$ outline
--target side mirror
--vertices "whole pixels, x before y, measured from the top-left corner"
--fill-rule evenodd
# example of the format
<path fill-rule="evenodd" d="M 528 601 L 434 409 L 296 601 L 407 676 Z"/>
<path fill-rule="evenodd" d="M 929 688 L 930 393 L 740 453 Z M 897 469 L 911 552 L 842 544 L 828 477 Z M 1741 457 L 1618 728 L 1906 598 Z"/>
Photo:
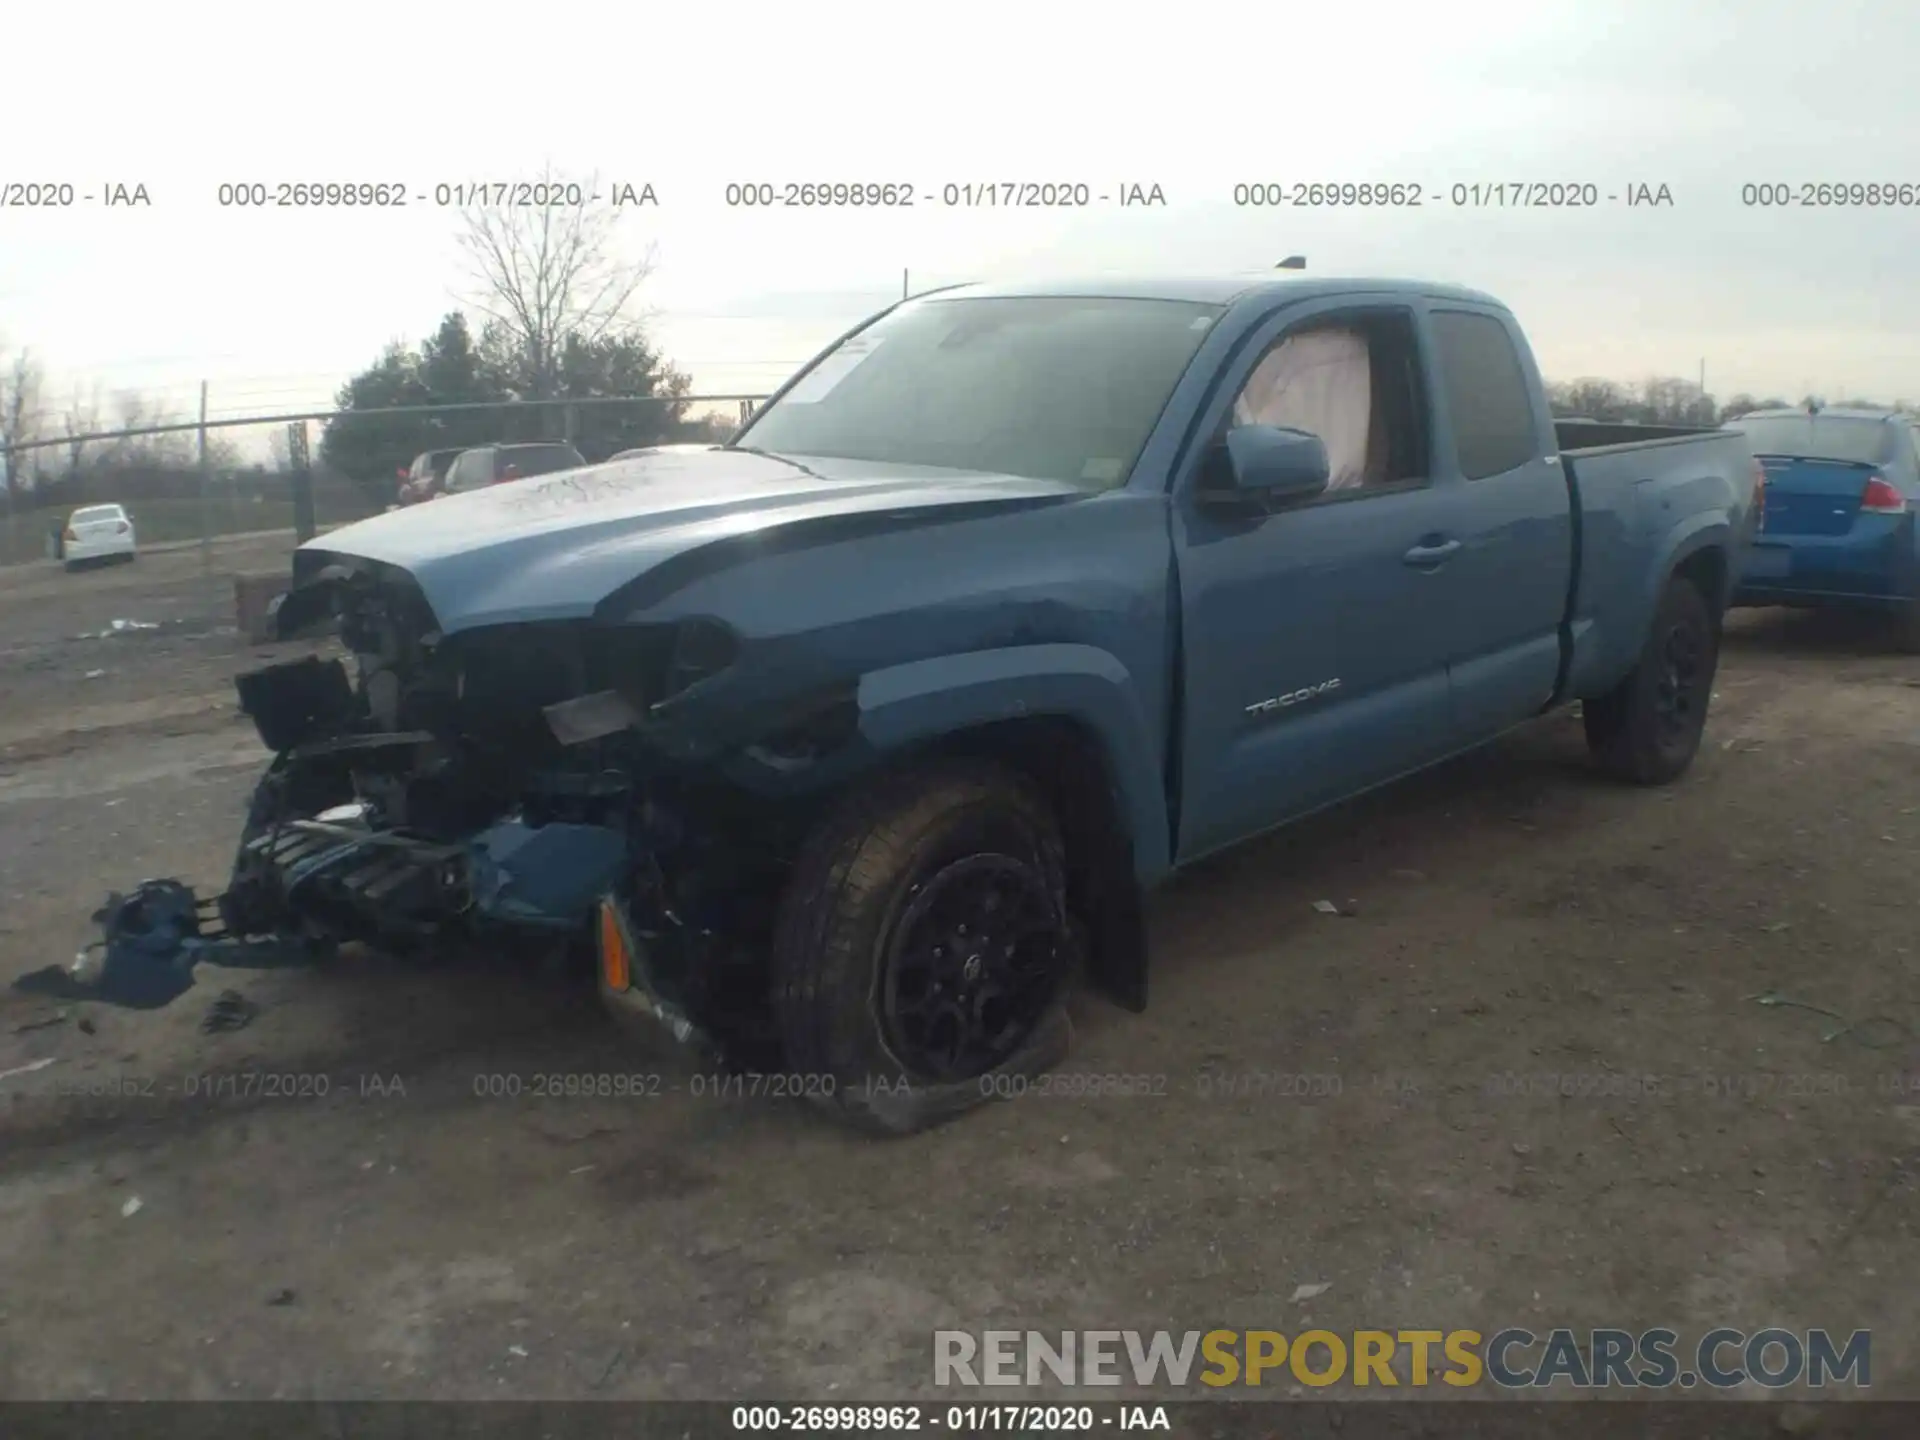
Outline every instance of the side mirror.
<path fill-rule="evenodd" d="M 1229 430 L 1223 440 L 1210 488 L 1230 490 L 1236 497 L 1273 502 L 1299 501 L 1324 493 L 1330 482 L 1330 465 L 1324 444 L 1318 436 L 1301 430 L 1265 425 L 1242 425 Z"/>

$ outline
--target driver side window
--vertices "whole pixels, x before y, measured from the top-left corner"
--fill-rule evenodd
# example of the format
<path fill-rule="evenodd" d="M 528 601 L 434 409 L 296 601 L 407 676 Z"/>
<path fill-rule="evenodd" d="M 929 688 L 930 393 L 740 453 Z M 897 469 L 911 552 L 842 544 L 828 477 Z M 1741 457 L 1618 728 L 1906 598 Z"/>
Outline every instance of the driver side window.
<path fill-rule="evenodd" d="M 1335 497 L 1426 482 L 1430 472 L 1424 386 L 1410 313 L 1390 311 L 1361 313 L 1316 321 L 1282 336 L 1260 359 L 1235 398 L 1226 426 L 1261 424 L 1301 430 L 1318 436 L 1326 447 L 1330 476 L 1328 494 Z"/>

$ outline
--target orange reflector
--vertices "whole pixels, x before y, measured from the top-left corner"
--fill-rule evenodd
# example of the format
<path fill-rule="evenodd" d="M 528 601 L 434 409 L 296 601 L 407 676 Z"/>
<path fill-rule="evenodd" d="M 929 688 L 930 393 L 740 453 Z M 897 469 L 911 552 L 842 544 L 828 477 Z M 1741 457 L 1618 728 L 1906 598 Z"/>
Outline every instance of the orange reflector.
<path fill-rule="evenodd" d="M 599 915 L 599 946 L 603 981 L 610 990 L 624 991 L 630 988 L 630 959 L 625 939 L 617 913 L 612 903 L 603 901 Z"/>

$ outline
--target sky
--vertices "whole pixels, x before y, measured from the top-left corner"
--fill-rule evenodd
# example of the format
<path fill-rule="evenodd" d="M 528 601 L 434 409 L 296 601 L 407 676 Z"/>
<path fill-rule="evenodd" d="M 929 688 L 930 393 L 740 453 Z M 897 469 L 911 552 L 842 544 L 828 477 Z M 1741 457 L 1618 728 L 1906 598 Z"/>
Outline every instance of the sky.
<path fill-rule="evenodd" d="M 1476 285 L 1513 306 L 1551 378 L 1704 375 L 1712 392 L 1920 399 L 1920 90 L 1907 82 L 1920 55 L 1920 6 L 1852 0 L 1648 0 L 1404 3 L 1115 5 L 976 2 L 949 8 L 854 3 L 592 6 L 180 3 L 154 7 L 20 7 L 8 25 L 14 55 L 80 58 L 6 66 L 0 184 L 71 183 L 79 196 L 144 185 L 147 207 L 0 208 L 0 357 L 27 347 L 47 369 L 49 408 L 75 393 L 137 391 L 185 416 L 205 379 L 216 417 L 319 407 L 390 340 L 417 341 L 467 296 L 455 210 L 433 204 L 437 185 L 561 175 L 653 189 L 658 202 L 622 216 L 622 244 L 656 264 L 641 296 L 656 338 L 701 394 L 765 393 L 846 328 L 910 288 L 1027 273 L 1252 271 L 1304 253 L 1311 273 L 1404 276 Z M 390 211 L 252 210 L 220 205 L 222 183 L 397 181 L 414 199 Z M 843 212 L 729 207 L 729 183 L 909 183 L 923 199 L 909 210 Z M 947 185 L 1084 182 L 1092 196 L 1158 185 L 1166 205 L 1038 211 L 939 204 Z M 1392 183 L 1421 187 L 1418 209 L 1236 206 L 1237 184 Z M 1907 185 L 1906 208 L 1743 204 L 1743 187 L 1825 182 Z M 1471 203 L 1471 193 L 1518 182 L 1592 188 L 1598 205 L 1555 209 Z M 1641 184 L 1672 204 L 1627 206 Z"/>

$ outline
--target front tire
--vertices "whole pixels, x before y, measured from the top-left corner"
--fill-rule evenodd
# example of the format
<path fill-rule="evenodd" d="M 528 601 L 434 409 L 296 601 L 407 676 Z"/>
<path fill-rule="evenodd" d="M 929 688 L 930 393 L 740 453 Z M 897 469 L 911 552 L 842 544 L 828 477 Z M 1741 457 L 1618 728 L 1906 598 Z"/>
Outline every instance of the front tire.
<path fill-rule="evenodd" d="M 1697 587 L 1687 577 L 1675 576 L 1666 587 L 1637 666 L 1611 693 L 1582 703 L 1588 746 L 1604 770 L 1621 779 L 1644 786 L 1673 782 L 1690 767 L 1701 743 L 1717 665 L 1721 626 Z"/>
<path fill-rule="evenodd" d="M 1066 902 L 1065 851 L 1054 816 L 1022 779 L 995 765 L 945 761 L 884 777 L 848 797 L 805 841 L 780 904 L 773 944 L 774 1007 L 788 1067 L 806 1078 L 806 1091 L 838 1119 L 863 1130 L 899 1134 L 920 1130 L 1023 1087 L 1018 1083 L 1055 1065 L 1065 1053 L 1068 1032 L 1062 998 L 1075 955 Z"/>

